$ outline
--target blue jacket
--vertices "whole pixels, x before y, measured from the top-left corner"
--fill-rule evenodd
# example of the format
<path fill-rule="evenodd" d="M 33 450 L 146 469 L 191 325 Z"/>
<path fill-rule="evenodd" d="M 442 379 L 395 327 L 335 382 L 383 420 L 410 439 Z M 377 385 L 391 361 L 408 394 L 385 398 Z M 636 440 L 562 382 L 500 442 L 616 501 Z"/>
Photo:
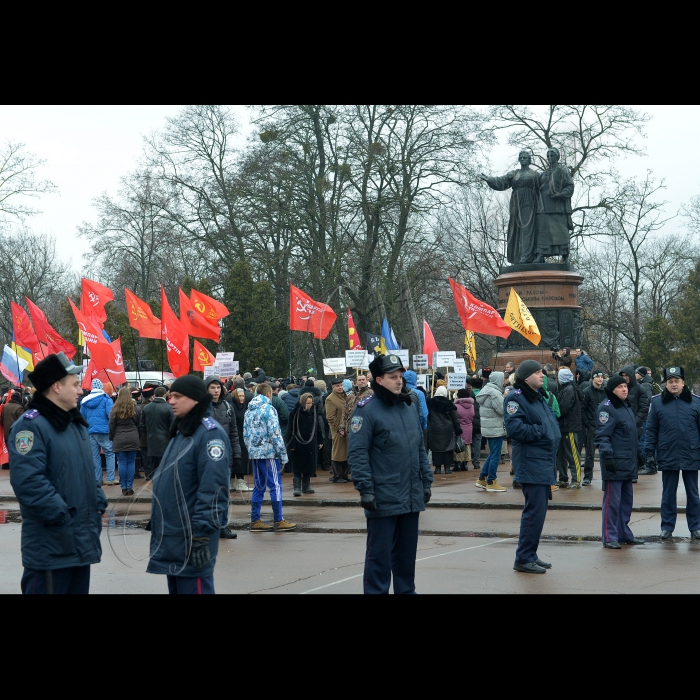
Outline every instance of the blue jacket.
<path fill-rule="evenodd" d="M 279 459 L 282 464 L 287 463 L 288 459 L 285 443 L 282 435 L 277 412 L 268 398 L 261 394 L 256 394 L 248 406 L 244 419 L 243 437 L 250 459 Z"/>
<path fill-rule="evenodd" d="M 80 412 L 89 424 L 88 434 L 109 434 L 109 417 L 114 404 L 111 398 L 102 391 L 94 391 L 84 397 L 80 405 Z"/>
<path fill-rule="evenodd" d="M 561 434 L 555 414 L 543 395 L 529 387 L 523 382 L 516 380 L 516 388 L 508 393 L 504 400 L 504 417 L 507 434 L 512 440 L 512 461 L 514 472 L 514 479 L 520 483 L 528 484 L 551 485 L 556 484 L 556 456 Z"/>
<path fill-rule="evenodd" d="M 596 429 L 595 444 L 600 453 L 601 475 L 602 480 L 623 481 L 636 478 L 636 471 L 638 464 L 638 455 L 642 454 L 637 435 L 637 427 L 634 413 L 628 401 L 623 401 L 610 392 L 606 390 L 608 398 L 599 405 L 596 414 Z M 605 459 L 614 458 L 616 465 L 616 472 L 612 473 L 605 466 Z"/>
<path fill-rule="evenodd" d="M 213 418 L 207 401 L 206 407 L 201 403 L 182 419 L 174 422 L 170 433 L 175 432 L 162 458 L 153 480 L 150 555 L 147 571 L 151 573 L 191 577 L 206 577 L 213 574 L 219 545 L 220 531 L 228 523 L 229 488 L 230 437 Z M 208 537 L 211 560 L 204 568 L 196 569 L 188 562 L 192 538 Z"/>
<path fill-rule="evenodd" d="M 653 455 L 655 451 L 659 470 L 700 470 L 700 397 L 693 395 L 686 385 L 678 398 L 666 390 L 662 394 L 653 397 L 646 428 L 645 449 L 647 455 Z"/>
<path fill-rule="evenodd" d="M 575 365 L 577 370 L 584 370 L 589 372 L 589 373 L 593 371 L 594 364 L 591 358 L 582 351 L 581 355 L 575 358 Z"/>
<path fill-rule="evenodd" d="M 409 391 L 413 391 L 418 397 L 419 407 L 419 417 L 422 431 L 428 429 L 428 410 L 426 398 L 422 391 L 416 389 L 416 383 L 417 379 L 415 371 L 409 370 L 404 373 L 404 377 L 406 381 L 406 386 Z"/>
<path fill-rule="evenodd" d="M 352 467 L 352 476 L 355 488 L 361 493 L 374 493 L 378 510 L 364 512 L 367 518 L 387 517 L 425 510 L 424 491 L 430 489 L 433 479 L 424 446 L 422 429 L 414 407 L 406 401 L 411 397 L 402 394 L 400 400 L 396 401 L 392 393 L 373 382 L 374 395 L 360 400 L 357 404 L 350 420 L 348 460 Z"/>
<path fill-rule="evenodd" d="M 78 411 L 65 412 L 40 395 L 31 402 L 29 409 L 13 425 L 7 440 L 11 464 L 10 481 L 20 505 L 22 520 L 21 542 L 22 560 L 24 567 L 35 570 L 52 570 L 98 563 L 101 558 L 100 536 L 102 525 L 102 513 L 107 509 L 107 500 L 100 485 L 96 485 L 95 474 L 87 428 L 83 419 Z"/>

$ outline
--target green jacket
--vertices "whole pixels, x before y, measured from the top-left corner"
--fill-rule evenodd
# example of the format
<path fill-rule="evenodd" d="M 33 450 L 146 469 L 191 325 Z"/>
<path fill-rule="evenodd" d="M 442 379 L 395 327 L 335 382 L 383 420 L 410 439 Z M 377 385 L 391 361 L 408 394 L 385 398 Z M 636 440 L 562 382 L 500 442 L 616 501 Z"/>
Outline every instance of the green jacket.
<path fill-rule="evenodd" d="M 556 396 L 552 393 L 548 391 L 548 378 L 546 374 L 544 376 L 543 390 L 544 389 L 547 395 L 547 402 L 552 408 L 554 412 L 558 420 L 561 414 Z"/>

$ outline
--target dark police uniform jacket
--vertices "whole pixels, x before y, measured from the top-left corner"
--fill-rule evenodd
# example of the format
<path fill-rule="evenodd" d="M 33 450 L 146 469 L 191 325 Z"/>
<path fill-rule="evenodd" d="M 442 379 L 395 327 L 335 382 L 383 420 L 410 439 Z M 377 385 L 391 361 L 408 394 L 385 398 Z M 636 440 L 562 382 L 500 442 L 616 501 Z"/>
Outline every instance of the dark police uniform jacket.
<path fill-rule="evenodd" d="M 675 397 L 665 389 L 662 394 L 652 397 L 651 408 L 647 422 L 645 442 L 645 450 L 648 455 L 656 454 L 657 465 L 660 470 L 700 470 L 700 397 L 691 393 L 686 385 L 679 396 Z"/>
<path fill-rule="evenodd" d="M 7 441 L 11 464 L 10 481 L 20 505 L 22 520 L 21 546 L 23 567 L 34 570 L 53 570 L 99 563 L 101 557 L 100 535 L 102 527 L 102 513 L 107 509 L 107 500 L 100 485 L 96 484 L 95 471 L 86 422 L 77 409 L 65 412 L 42 396 L 37 396 L 23 415 L 13 425 Z"/>
<path fill-rule="evenodd" d="M 230 444 L 229 436 L 211 416 L 210 401 L 198 403 L 183 419 L 174 421 L 171 433 L 175 433 L 170 441 L 153 480 L 150 557 L 147 569 L 149 573 L 164 574 L 188 577 L 207 577 L 213 575 L 218 549 L 220 531 L 228 523 Z M 208 536 L 211 560 L 203 569 L 194 568 L 189 562 L 191 539 Z"/>
<path fill-rule="evenodd" d="M 504 417 L 507 434 L 512 440 L 512 459 L 515 481 L 526 484 L 552 485 L 556 483 L 556 456 L 561 434 L 556 416 L 543 394 L 516 380 L 516 388 L 507 394 L 504 400 Z"/>
<path fill-rule="evenodd" d="M 424 446 L 423 435 L 418 415 L 411 404 L 410 395 L 402 395 L 398 401 L 394 394 L 373 382 L 374 395 L 363 399 L 357 403 L 350 421 L 348 459 L 352 467 L 352 476 L 355 488 L 361 493 L 374 493 L 377 507 L 376 511 L 364 511 L 367 518 L 387 517 L 425 510 L 424 491 L 430 489 L 433 479 Z"/>
<path fill-rule="evenodd" d="M 621 481 L 630 480 L 636 477 L 636 471 L 638 463 L 638 455 L 642 454 L 637 435 L 637 422 L 632 407 L 628 401 L 623 401 L 616 396 L 608 394 L 609 398 L 602 402 L 597 409 L 595 444 L 600 453 L 601 473 L 602 480 Z M 614 458 L 616 463 L 616 472 L 612 473 L 605 466 L 605 459 Z"/>

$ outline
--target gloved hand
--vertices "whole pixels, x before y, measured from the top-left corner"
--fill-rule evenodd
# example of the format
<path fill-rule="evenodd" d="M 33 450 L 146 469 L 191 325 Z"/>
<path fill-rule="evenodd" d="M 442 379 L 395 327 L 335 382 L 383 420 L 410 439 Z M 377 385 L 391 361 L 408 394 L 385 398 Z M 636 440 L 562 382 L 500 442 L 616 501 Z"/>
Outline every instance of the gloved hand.
<path fill-rule="evenodd" d="M 430 501 L 431 497 L 431 489 L 425 489 L 424 492 L 424 503 L 426 504 Z"/>
<path fill-rule="evenodd" d="M 242 466 L 242 462 L 241 458 L 233 458 L 231 464 L 231 470 L 233 474 L 241 474 L 243 471 Z"/>
<path fill-rule="evenodd" d="M 370 493 L 361 493 L 361 506 L 369 511 L 376 511 L 376 502 L 374 494 Z"/>
<path fill-rule="evenodd" d="M 646 462 L 647 467 L 650 469 L 657 469 L 658 467 L 657 462 L 653 454 L 649 455 L 647 455 Z"/>
<path fill-rule="evenodd" d="M 637 459 L 638 467 L 643 467 L 646 465 L 646 461 L 644 456 L 641 452 L 637 454 Z"/>
<path fill-rule="evenodd" d="M 192 539 L 192 547 L 190 557 L 190 562 L 194 568 L 202 569 L 209 563 L 211 556 L 209 546 L 209 537 L 200 537 Z"/>
<path fill-rule="evenodd" d="M 57 527 L 65 525 L 71 519 L 69 513 L 61 513 L 56 517 L 52 519 L 45 522 L 46 525 L 50 527 Z"/>
<path fill-rule="evenodd" d="M 616 462 L 614 458 L 605 458 L 604 463 L 606 470 L 613 474 L 615 474 L 617 470 L 616 469 Z"/>

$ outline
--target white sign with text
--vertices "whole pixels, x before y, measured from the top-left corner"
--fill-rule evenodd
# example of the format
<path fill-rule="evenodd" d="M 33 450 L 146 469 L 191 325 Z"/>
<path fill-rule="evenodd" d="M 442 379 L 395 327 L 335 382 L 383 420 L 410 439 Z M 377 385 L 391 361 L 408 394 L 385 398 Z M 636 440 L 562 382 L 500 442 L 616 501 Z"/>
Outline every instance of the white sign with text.
<path fill-rule="evenodd" d="M 413 362 L 413 369 L 420 370 L 424 370 L 428 369 L 428 354 L 421 354 L 412 356 Z"/>
<path fill-rule="evenodd" d="M 333 374 L 335 375 L 340 374 L 345 374 L 346 370 L 345 358 L 325 358 L 323 361 L 323 368 L 324 374 L 328 375 Z"/>
<path fill-rule="evenodd" d="M 447 377 L 447 386 L 448 390 L 457 390 L 465 388 L 466 378 L 467 380 L 467 374 L 457 373 L 450 373 Z"/>
<path fill-rule="evenodd" d="M 450 367 L 454 366 L 454 362 L 456 358 L 456 354 L 455 351 L 440 351 L 435 354 L 435 364 L 434 366 L 439 368 L 446 367 Z"/>

